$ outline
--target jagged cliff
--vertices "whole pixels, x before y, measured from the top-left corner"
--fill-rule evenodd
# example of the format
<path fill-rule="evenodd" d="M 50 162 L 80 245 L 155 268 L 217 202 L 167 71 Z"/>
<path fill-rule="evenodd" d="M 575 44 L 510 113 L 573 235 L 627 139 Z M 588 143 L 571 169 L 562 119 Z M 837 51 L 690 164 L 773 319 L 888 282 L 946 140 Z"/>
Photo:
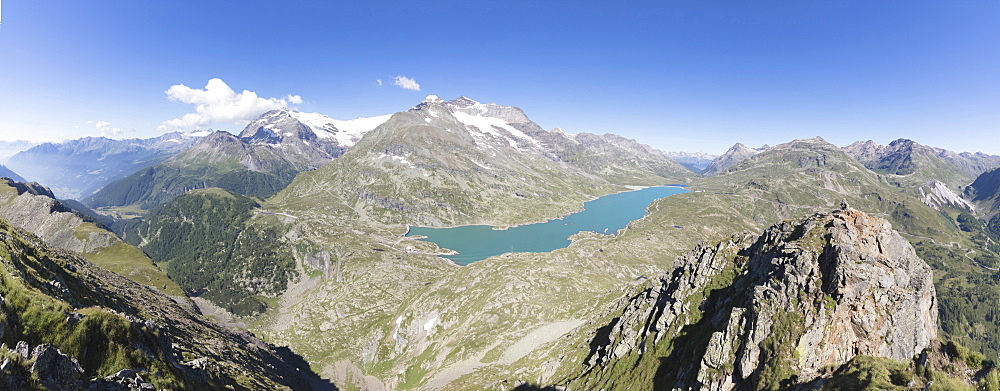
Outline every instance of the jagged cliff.
<path fill-rule="evenodd" d="M 821 383 L 825 374 L 859 356 L 874 356 L 907 361 L 926 348 L 937 333 L 937 304 L 930 266 L 916 256 L 914 250 L 885 220 L 849 209 L 775 225 L 758 237 L 743 233 L 713 246 L 703 245 L 679 259 L 675 271 L 638 287 L 614 306 L 589 343 L 590 353 L 583 365 L 583 373 L 563 383 L 575 389 L 709 389 L 713 390 L 783 388 L 797 384 Z"/>

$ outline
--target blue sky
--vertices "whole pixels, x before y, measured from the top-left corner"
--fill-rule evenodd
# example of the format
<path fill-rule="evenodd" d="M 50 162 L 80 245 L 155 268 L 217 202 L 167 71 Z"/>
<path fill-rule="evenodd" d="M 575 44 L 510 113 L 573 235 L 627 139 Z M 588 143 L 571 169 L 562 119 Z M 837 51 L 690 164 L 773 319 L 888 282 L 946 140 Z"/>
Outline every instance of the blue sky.
<path fill-rule="evenodd" d="M 722 153 L 736 141 L 755 146 L 820 135 L 837 146 L 870 139 L 884 144 L 899 137 L 954 150 L 1000 153 L 1000 60 L 1000 1 L 694 1 L 648 2 L 452 1 L 360 2 L 318 1 L 88 1 L 8 0 L 0 2 L 0 138 L 49 140 L 106 134 L 122 137 L 153 137 L 168 128 L 213 128 L 237 132 L 243 127 L 221 118 L 239 118 L 249 110 L 284 104 L 342 119 L 404 111 L 432 93 L 447 99 L 465 95 L 477 100 L 521 107 L 541 127 L 624 135 L 663 149 Z M 198 90 L 177 91 L 172 101 L 166 91 L 176 84 L 202 90 L 215 77 L 238 93 L 251 90 L 261 101 L 236 113 L 215 112 L 187 121 L 167 122 L 194 113 Z M 409 77 L 421 86 L 418 92 L 393 85 L 395 76 Z"/>

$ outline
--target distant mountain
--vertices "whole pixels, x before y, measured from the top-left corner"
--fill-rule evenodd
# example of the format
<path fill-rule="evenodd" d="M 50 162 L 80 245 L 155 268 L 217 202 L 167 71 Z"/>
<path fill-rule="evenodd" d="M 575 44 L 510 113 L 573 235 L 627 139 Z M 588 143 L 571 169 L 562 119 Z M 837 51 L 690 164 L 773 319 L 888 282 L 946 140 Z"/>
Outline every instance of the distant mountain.
<path fill-rule="evenodd" d="M 1000 167 L 1000 156 L 989 155 L 981 153 L 958 153 L 939 148 L 926 146 L 907 139 L 898 139 L 887 145 L 880 145 L 870 140 L 865 142 L 856 142 L 844 148 L 846 152 L 854 157 L 868 168 L 878 173 L 897 176 L 899 179 L 908 178 L 914 182 L 921 183 L 933 180 L 938 180 L 953 188 L 967 185 L 979 175 L 989 170 Z"/>
<path fill-rule="evenodd" d="M 14 141 L 0 141 L 0 163 L 6 163 L 10 157 L 22 151 L 24 151 L 41 143 L 22 140 L 16 140 Z"/>
<path fill-rule="evenodd" d="M 222 187 L 237 193 L 266 198 L 287 185 L 300 169 L 269 147 L 260 147 L 246 142 L 227 132 L 219 131 L 204 137 L 193 147 L 163 162 L 108 184 L 93 195 L 85 199 L 84 203 L 93 208 L 125 206 L 132 205 L 144 210 L 152 209 L 190 190 L 211 187 Z"/>
<path fill-rule="evenodd" d="M 765 145 L 756 149 L 748 147 L 741 143 L 737 143 L 722 155 L 717 157 L 708 164 L 703 173 L 707 175 L 716 175 L 726 171 L 731 167 L 761 152 L 766 150 L 771 147 Z"/>
<path fill-rule="evenodd" d="M 100 137 L 89 137 L 57 143 L 45 143 L 16 154 L 9 160 L 8 166 L 26 178 L 42 183 L 51 188 L 59 198 L 83 199 L 110 182 L 127 176 L 139 170 L 156 164 L 194 145 L 205 133 L 185 133 L 175 132 L 148 139 L 134 139 L 116 140 Z"/>
<path fill-rule="evenodd" d="M 341 155 L 368 132 L 389 119 L 388 115 L 344 121 L 334 119 L 318 113 L 306 113 L 285 109 L 280 109 L 267 112 L 252 122 L 240 133 L 239 138 L 250 144 L 269 147 L 278 155 L 295 165 L 304 169 L 314 169 Z"/>
<path fill-rule="evenodd" d="M 5 177 L 21 182 L 26 182 L 26 180 L 22 177 L 5 166 L 0 164 L 0 177 Z"/>
<path fill-rule="evenodd" d="M 383 122 L 388 116 L 339 121 L 314 113 L 303 113 L 283 109 L 270 111 L 248 124 L 239 137 L 221 131 L 210 134 L 189 149 L 163 162 L 111 183 L 84 201 L 93 208 L 134 205 L 144 210 L 152 209 L 192 189 L 219 187 L 238 194 L 264 198 L 272 195 L 286 186 L 298 172 L 316 169 L 340 155 L 366 133 Z"/>
<path fill-rule="evenodd" d="M 980 207 L 978 208 L 979 214 L 987 218 L 991 218 L 990 223 L 997 233 L 1000 234 L 1000 167 L 982 174 L 965 189 L 964 196 Z"/>
<path fill-rule="evenodd" d="M 300 174 L 292 185 L 275 198 L 276 204 L 313 214 L 336 215 L 350 220 L 362 216 L 367 220 L 392 224 L 403 223 L 437 225 L 536 221 L 544 216 L 557 216 L 571 211 L 585 200 L 620 189 L 625 185 L 651 185 L 681 182 L 696 175 L 652 148 L 618 136 L 570 135 L 558 130 L 547 132 L 532 122 L 519 108 L 492 103 L 484 104 L 465 97 L 446 102 L 435 96 L 430 96 L 411 110 L 395 114 L 385 123 L 366 135 L 343 156 L 315 171 Z"/>
<path fill-rule="evenodd" d="M 965 195 L 974 201 L 984 201 L 994 199 L 1000 197 L 1000 167 L 982 174 L 965 189 Z"/>
<path fill-rule="evenodd" d="M 666 152 L 666 156 L 683 165 L 687 168 L 695 172 L 701 172 L 705 170 L 712 161 L 719 157 L 718 155 L 712 155 L 701 152 L 690 153 L 688 152 Z"/>

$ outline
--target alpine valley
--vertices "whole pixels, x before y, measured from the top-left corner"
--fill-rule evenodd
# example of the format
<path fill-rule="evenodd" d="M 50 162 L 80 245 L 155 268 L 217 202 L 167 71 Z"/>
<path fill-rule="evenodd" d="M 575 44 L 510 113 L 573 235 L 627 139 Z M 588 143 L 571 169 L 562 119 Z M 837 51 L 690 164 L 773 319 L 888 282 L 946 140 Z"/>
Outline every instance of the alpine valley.
<path fill-rule="evenodd" d="M 344 121 L 291 109 L 268 110 L 237 135 L 222 131 L 166 134 L 153 140 L 88 138 L 34 146 L 11 157 L 0 181 L 0 347 L 1 389 L 478 390 L 845 390 L 868 389 L 1000 390 L 1000 217 L 1000 156 L 953 152 L 903 139 L 884 145 L 862 140 L 841 149 L 819 137 L 754 148 L 737 143 L 722 156 L 662 151 L 625 137 L 543 129 L 518 108 L 461 97 L 447 101 L 432 95 L 405 112 Z M 460 266 L 443 257 L 452 250 L 407 234 L 410 227 L 492 226 L 500 229 L 557 219 L 583 209 L 585 202 L 616 193 L 663 185 L 683 186 L 689 191 L 652 201 L 644 216 L 617 232 L 578 232 L 567 247 L 544 253 L 507 253 Z"/>

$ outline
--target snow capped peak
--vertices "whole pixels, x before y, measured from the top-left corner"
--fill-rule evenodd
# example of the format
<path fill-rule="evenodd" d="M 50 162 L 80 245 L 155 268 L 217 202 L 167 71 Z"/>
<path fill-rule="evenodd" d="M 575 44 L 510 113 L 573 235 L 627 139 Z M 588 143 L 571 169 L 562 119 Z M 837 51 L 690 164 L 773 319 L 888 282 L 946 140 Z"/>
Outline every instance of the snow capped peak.
<path fill-rule="evenodd" d="M 431 94 L 433 95 L 428 95 L 424 100 L 423 102 L 432 103 L 439 103 L 444 101 L 441 98 L 436 95 Z"/>
<path fill-rule="evenodd" d="M 341 147 L 351 147 L 366 133 L 387 121 L 391 115 L 386 115 L 366 118 L 362 117 L 351 120 L 337 120 L 325 115 L 317 113 L 305 113 L 290 109 L 284 108 L 266 112 L 248 126 L 249 133 L 245 130 L 243 136 L 249 136 L 256 133 L 256 129 L 264 128 L 278 135 L 294 133 L 294 129 L 300 124 L 310 128 L 317 138 L 335 141 Z"/>
<path fill-rule="evenodd" d="M 452 101 L 455 103 L 464 103 L 473 105 L 481 103 L 477 101 L 472 99 L 465 96 L 461 96 Z"/>

